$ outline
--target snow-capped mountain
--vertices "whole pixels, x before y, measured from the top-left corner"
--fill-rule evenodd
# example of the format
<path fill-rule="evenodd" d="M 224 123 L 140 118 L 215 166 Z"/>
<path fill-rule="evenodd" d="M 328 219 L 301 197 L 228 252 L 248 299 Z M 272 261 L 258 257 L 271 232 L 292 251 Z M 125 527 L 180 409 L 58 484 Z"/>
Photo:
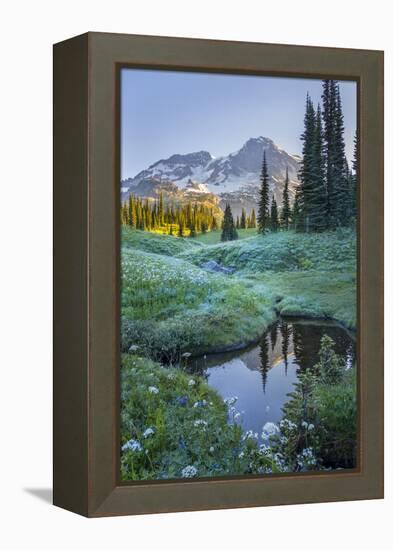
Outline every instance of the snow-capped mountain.
<path fill-rule="evenodd" d="M 135 176 L 121 182 L 121 188 L 123 201 L 130 193 L 142 196 L 156 196 L 157 186 L 174 186 L 185 192 L 213 193 L 219 197 L 222 203 L 229 202 L 237 210 L 243 206 L 248 207 L 255 207 L 259 186 L 259 180 L 263 155 L 265 150 L 270 180 L 270 190 L 280 205 L 282 198 L 282 191 L 287 167 L 291 184 L 289 186 L 292 196 L 298 182 L 297 175 L 299 168 L 299 157 L 292 155 L 281 149 L 270 139 L 261 136 L 257 138 L 250 138 L 239 150 L 224 157 L 214 158 L 208 151 L 201 151 L 183 155 L 175 154 L 168 158 L 159 160 Z"/>

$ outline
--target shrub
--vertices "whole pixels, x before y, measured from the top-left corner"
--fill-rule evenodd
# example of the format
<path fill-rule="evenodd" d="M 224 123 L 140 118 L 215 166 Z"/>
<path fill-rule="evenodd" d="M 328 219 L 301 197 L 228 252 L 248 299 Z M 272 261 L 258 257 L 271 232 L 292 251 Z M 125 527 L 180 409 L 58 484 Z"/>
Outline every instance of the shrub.
<path fill-rule="evenodd" d="M 357 413 L 355 369 L 345 370 L 344 359 L 333 352 L 333 342 L 326 334 L 321 339 L 320 362 L 314 368 L 299 374 L 294 391 L 289 394 L 290 400 L 283 406 L 283 419 L 280 424 L 280 434 L 272 436 L 271 441 L 274 452 L 282 455 L 290 471 L 297 471 L 308 469 L 353 468 L 356 462 L 356 425 Z"/>

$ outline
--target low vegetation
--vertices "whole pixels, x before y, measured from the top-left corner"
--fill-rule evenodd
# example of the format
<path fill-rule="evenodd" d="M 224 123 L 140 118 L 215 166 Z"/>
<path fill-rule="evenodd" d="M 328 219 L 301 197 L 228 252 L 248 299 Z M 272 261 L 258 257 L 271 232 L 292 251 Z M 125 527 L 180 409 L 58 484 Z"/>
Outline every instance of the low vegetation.
<path fill-rule="evenodd" d="M 286 315 L 331 318 L 352 329 L 356 328 L 356 249 L 354 232 L 347 229 L 329 233 L 301 235 L 290 232 L 256 236 L 218 245 L 206 245 L 195 239 L 185 239 L 123 228 L 122 237 L 122 346 L 125 353 L 132 344 L 140 345 L 147 357 L 167 363 L 177 363 L 182 353 L 204 353 L 243 345 L 259 337 L 279 313 Z M 202 267 L 212 259 L 220 265 L 234 268 L 234 274 L 212 273 Z"/>
<path fill-rule="evenodd" d="M 321 341 L 320 363 L 299 376 L 296 387 L 284 409 L 284 415 L 279 424 L 267 423 L 260 434 L 250 431 L 244 432 L 241 425 L 241 415 L 236 408 L 236 396 L 230 396 L 224 401 L 201 377 L 189 375 L 179 368 L 164 368 L 150 360 L 138 356 L 139 350 L 135 348 L 132 354 L 123 355 L 121 375 L 121 472 L 123 480 L 185 478 L 227 475 L 284 473 L 355 466 L 356 448 L 356 386 L 354 372 L 346 370 L 344 359 L 334 354 L 332 339 L 326 336 Z"/>

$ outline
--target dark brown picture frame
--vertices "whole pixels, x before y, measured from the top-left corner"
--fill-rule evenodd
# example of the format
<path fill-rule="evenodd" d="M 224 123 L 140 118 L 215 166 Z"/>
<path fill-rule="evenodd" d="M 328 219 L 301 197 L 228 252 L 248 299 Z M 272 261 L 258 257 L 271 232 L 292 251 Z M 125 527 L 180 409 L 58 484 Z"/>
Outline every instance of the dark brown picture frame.
<path fill-rule="evenodd" d="M 54 45 L 54 423 L 54 504 L 89 517 L 365 499 L 383 498 L 383 52 L 372 51 L 98 33 L 88 33 Z M 118 75 L 121 66 L 211 72 L 357 80 L 358 86 L 358 128 L 360 139 L 360 173 L 358 239 L 358 331 L 359 460 L 357 470 L 252 477 L 124 483 L 119 482 L 118 430 L 119 408 L 118 386 L 119 376 L 119 142 Z"/>

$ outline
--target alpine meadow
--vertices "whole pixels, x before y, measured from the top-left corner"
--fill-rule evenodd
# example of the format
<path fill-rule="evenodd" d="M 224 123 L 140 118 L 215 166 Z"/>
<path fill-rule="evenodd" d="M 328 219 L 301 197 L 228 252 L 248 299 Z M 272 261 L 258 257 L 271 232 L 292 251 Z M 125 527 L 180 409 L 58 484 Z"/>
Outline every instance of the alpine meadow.
<path fill-rule="evenodd" d="M 175 72 L 157 70 L 121 69 L 121 173 L 120 192 L 121 271 L 120 460 L 122 481 L 154 480 L 249 475 L 268 475 L 356 468 L 357 462 L 357 376 L 356 371 L 358 142 L 356 112 L 356 83 L 348 81 Z"/>

